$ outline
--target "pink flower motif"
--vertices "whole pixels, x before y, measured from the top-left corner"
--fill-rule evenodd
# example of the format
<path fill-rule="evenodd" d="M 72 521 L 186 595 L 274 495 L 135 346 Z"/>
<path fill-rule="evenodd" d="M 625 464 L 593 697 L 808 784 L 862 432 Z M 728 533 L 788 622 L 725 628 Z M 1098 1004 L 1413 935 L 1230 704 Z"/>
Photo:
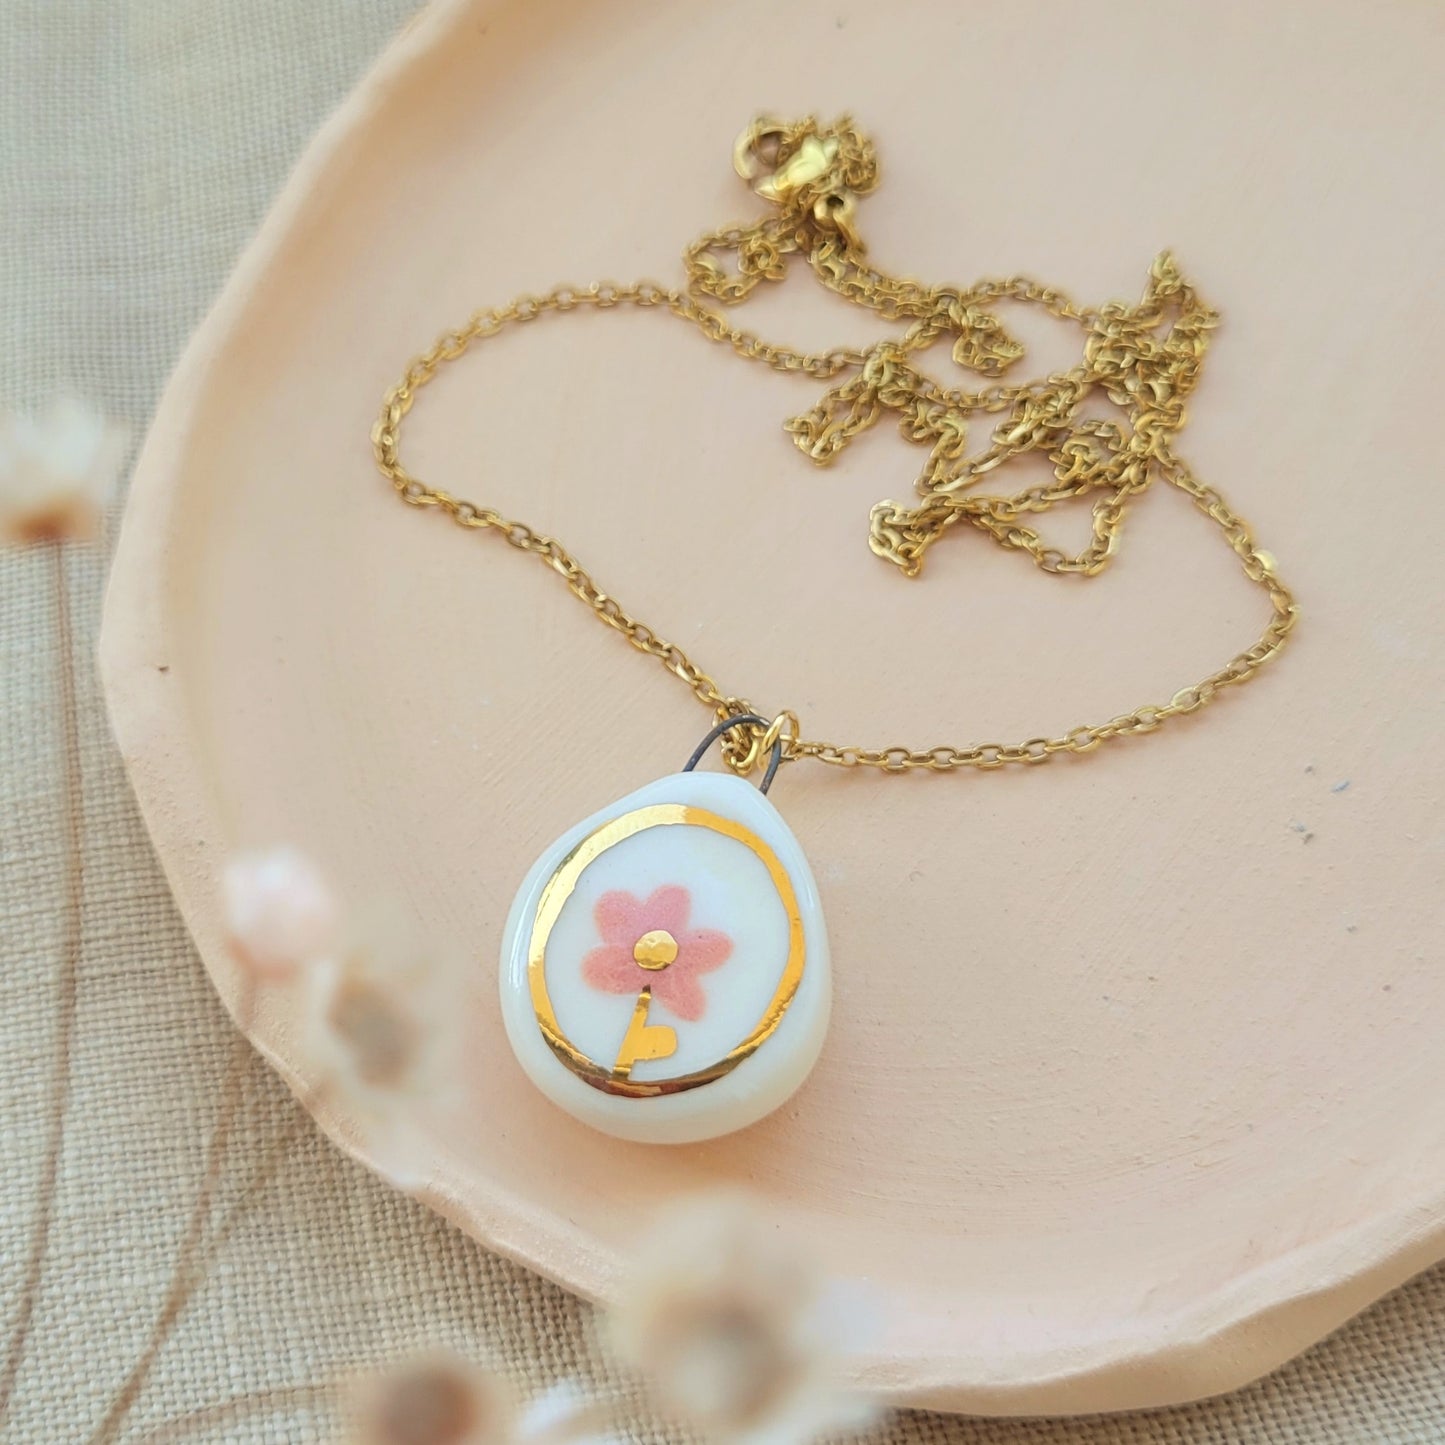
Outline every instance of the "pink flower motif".
<path fill-rule="evenodd" d="M 732 939 L 718 930 L 688 928 L 692 902 L 687 888 L 669 884 L 658 888 L 644 901 L 625 891 L 608 891 L 597 900 L 593 918 L 604 943 L 587 954 L 582 963 L 582 976 L 592 987 L 610 993 L 637 994 L 650 985 L 654 997 L 681 1020 L 696 1021 L 704 1015 L 707 1000 L 697 976 L 721 966 L 733 952 Z"/>

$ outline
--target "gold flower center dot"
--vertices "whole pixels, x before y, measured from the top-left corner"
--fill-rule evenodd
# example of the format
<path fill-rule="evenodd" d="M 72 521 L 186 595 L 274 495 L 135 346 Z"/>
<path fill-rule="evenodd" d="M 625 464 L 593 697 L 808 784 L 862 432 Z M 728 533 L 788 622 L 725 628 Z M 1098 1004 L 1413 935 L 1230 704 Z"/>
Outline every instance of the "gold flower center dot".
<path fill-rule="evenodd" d="M 678 954 L 678 945 L 674 937 L 665 930 L 658 929 L 647 932 L 634 944 L 633 955 L 634 961 L 642 968 L 655 971 L 664 969 L 674 962 Z"/>

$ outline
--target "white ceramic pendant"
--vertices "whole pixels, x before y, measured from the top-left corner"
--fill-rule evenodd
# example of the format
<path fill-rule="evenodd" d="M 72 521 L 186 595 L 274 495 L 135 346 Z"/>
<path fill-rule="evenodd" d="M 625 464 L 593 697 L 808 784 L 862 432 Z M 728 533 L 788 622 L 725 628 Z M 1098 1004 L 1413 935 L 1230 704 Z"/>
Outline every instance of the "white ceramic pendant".
<path fill-rule="evenodd" d="M 716 1137 L 754 1123 L 783 1104 L 803 1082 L 820 1052 L 832 1002 L 829 951 L 816 887 L 802 849 L 774 806 L 751 783 L 731 774 L 683 772 L 649 784 L 576 826 L 547 850 L 527 875 L 509 915 L 501 959 L 501 1007 L 509 1040 L 526 1074 L 553 1102 L 589 1125 L 622 1139 L 683 1144 Z"/>

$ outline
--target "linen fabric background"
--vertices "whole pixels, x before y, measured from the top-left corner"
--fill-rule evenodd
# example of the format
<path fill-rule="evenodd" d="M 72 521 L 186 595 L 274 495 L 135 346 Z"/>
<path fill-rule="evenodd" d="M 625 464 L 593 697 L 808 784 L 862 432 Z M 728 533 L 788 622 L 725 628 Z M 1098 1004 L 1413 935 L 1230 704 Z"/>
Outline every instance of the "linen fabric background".
<path fill-rule="evenodd" d="M 67 1007 L 67 960 L 74 964 L 74 1027 L 68 1043 L 69 1098 L 50 1239 L 4 1441 L 78 1441 L 93 1431 L 141 1349 L 162 1303 L 197 1189 L 234 1036 L 176 916 L 110 740 L 92 662 L 106 563 L 105 546 L 0 552 L 0 1303 L 8 1331 L 20 1308 Z M 170 367 L 306 138 L 412 10 L 416 0 L 0 0 L 0 402 L 33 409 L 70 390 L 142 430 Z M 305 1398 L 304 1387 L 428 1343 L 450 1345 L 501 1368 L 527 1393 L 567 1376 L 615 1389 L 583 1304 L 489 1253 L 346 1160 L 303 1122 L 275 1182 L 249 1207 L 165 1346 L 124 1430 L 129 1440 L 238 1396 L 261 1408 L 189 1421 L 181 1439 L 259 1442 L 334 1440 L 335 1422 Z M 1363 1440 L 1389 1445 L 1445 1440 L 1445 1269 L 1414 1282 L 1280 1374 L 1227 1399 L 1165 1412 L 1087 1421 L 986 1421 L 902 1413 L 877 1438 L 904 1445 L 1332 1445 Z M 220 1200 L 297 1124 L 297 1105 L 254 1057 Z M 72 825 L 80 829 L 80 892 L 73 895 Z M 658 1438 L 656 1422 L 636 1420 L 637 1437 Z"/>

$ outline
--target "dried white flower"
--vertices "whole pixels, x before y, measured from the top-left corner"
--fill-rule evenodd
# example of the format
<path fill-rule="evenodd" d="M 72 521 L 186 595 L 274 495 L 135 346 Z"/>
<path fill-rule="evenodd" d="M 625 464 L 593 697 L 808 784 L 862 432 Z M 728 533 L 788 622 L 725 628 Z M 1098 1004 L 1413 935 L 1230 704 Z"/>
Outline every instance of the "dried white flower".
<path fill-rule="evenodd" d="M 574 1382 L 567 1381 L 555 1386 L 529 1402 L 517 1424 L 516 1437 L 520 1445 L 599 1445 L 607 1437 L 601 1432 L 608 1413 L 600 1402 L 588 1399 Z"/>
<path fill-rule="evenodd" d="M 600 1439 L 592 1433 L 601 1413 L 601 1406 L 585 1398 L 573 1384 L 562 1385 L 535 1400 L 520 1413 L 506 1382 L 450 1352 L 435 1352 L 414 1358 L 361 1385 L 353 1392 L 350 1411 L 351 1439 L 358 1445 L 587 1445 Z"/>
<path fill-rule="evenodd" d="M 339 909 L 332 893 L 317 867 L 296 849 L 285 846 L 238 856 L 229 862 L 223 873 L 222 888 L 227 932 L 233 953 L 243 967 L 262 982 L 280 982 L 291 976 L 297 968 L 329 956 L 337 946 Z"/>
<path fill-rule="evenodd" d="M 509 1445 L 516 1439 L 516 1410 L 509 1392 L 497 1377 L 482 1371 L 458 1356 L 441 1352 L 414 1358 L 361 1385 L 351 1403 L 351 1439 L 358 1445 Z"/>
<path fill-rule="evenodd" d="M 126 454 L 128 429 L 75 399 L 62 397 L 53 402 L 46 414 L 37 418 L 14 413 L 0 413 L 0 540 L 23 542 L 93 538 Z"/>
<path fill-rule="evenodd" d="M 865 1323 L 858 1302 L 848 1302 L 812 1264 L 798 1244 L 787 1241 L 743 1200 L 726 1195 L 684 1202 L 645 1233 L 630 1281 L 608 1321 L 611 1340 L 623 1359 L 646 1377 L 662 1406 L 711 1439 L 759 1445 L 799 1445 L 829 1431 L 861 1428 L 873 1413 L 841 1385 L 841 1365 L 858 1344 Z"/>
<path fill-rule="evenodd" d="M 384 914 L 355 921 L 350 942 L 307 968 L 306 1046 L 323 1091 L 335 1091 L 373 1146 L 376 1166 L 397 1185 L 410 1188 L 422 1181 L 422 1140 L 416 1127 L 418 1111 L 444 1103 L 453 1092 L 458 1010 L 448 1005 L 442 961 L 398 915 Z"/>

